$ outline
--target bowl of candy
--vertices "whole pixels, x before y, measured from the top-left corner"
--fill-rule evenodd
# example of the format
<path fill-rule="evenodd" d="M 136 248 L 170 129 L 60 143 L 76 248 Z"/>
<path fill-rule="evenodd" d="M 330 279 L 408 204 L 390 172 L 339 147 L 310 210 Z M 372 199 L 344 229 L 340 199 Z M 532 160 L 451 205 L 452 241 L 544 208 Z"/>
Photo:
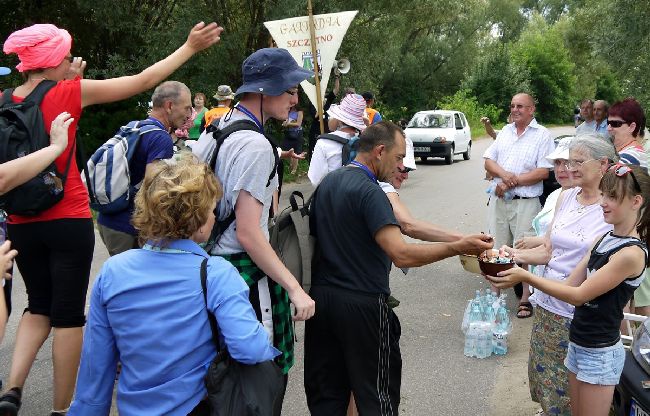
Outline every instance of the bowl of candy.
<path fill-rule="evenodd" d="M 480 269 L 485 275 L 496 276 L 498 272 L 500 272 L 511 268 L 515 266 L 515 261 L 507 252 L 494 249 L 489 249 L 479 255 L 478 260 Z"/>
<path fill-rule="evenodd" d="M 461 264 L 465 270 L 471 273 L 477 274 L 481 274 L 481 271 L 477 255 L 464 254 L 460 254 L 459 259 Z"/>

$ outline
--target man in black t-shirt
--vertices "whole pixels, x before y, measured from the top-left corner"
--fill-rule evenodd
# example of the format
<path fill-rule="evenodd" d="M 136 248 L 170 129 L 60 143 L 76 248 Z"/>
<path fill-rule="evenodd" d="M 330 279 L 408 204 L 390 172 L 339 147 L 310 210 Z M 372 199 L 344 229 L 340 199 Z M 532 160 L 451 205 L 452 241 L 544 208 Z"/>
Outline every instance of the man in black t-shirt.
<path fill-rule="evenodd" d="M 310 294 L 316 303 L 316 314 L 306 323 L 305 344 L 305 387 L 310 413 L 315 416 L 344 415 L 352 392 L 361 415 L 397 415 L 400 396 L 401 372 L 401 356 L 399 348 L 400 324 L 396 316 L 386 303 L 390 291 L 389 276 L 391 262 L 400 267 L 416 267 L 462 253 L 478 253 L 492 247 L 491 237 L 486 235 L 467 236 L 455 242 L 434 244 L 406 244 L 388 199 L 376 181 L 387 181 L 398 169 L 402 169 L 406 146 L 403 131 L 391 122 L 379 122 L 368 127 L 360 136 L 357 158 L 351 164 L 328 174 L 317 188 L 312 204 L 310 227 L 319 244 L 320 256 L 314 268 Z"/>

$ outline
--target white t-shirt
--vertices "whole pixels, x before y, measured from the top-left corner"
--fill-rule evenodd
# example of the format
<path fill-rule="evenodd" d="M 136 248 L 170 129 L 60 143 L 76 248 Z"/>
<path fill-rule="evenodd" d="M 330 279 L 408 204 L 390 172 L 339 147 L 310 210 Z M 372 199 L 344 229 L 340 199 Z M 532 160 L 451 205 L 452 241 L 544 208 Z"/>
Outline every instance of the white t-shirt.
<path fill-rule="evenodd" d="M 315 145 L 308 172 L 308 176 L 313 186 L 317 186 L 328 173 L 341 167 L 342 165 L 342 152 L 343 144 L 327 139 L 318 139 Z M 340 131 L 336 131 L 331 133 L 347 139 L 353 135 Z"/>

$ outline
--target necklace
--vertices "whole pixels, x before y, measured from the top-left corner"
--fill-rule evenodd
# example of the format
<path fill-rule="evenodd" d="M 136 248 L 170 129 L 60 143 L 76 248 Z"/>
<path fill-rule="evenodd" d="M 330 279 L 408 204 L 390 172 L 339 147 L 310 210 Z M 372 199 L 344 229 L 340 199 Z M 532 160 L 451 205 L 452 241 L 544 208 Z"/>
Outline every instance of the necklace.
<path fill-rule="evenodd" d="M 42 77 L 40 78 L 30 78 L 29 77 L 28 82 L 32 82 L 46 80 L 48 79 L 46 77 Z"/>
<path fill-rule="evenodd" d="M 631 144 L 637 142 L 636 138 L 628 142 L 624 145 L 619 148 L 616 149 L 619 153 L 626 148 Z"/>

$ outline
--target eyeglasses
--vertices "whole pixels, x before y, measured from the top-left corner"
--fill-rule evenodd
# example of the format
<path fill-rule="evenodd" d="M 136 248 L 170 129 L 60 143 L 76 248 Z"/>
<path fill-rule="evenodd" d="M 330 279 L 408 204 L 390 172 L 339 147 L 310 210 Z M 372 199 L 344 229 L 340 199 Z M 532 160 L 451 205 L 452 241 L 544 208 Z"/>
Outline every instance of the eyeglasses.
<path fill-rule="evenodd" d="M 532 107 L 529 105 L 515 104 L 511 104 L 510 107 L 510 109 L 519 109 L 519 110 L 524 108 L 528 108 Z"/>
<path fill-rule="evenodd" d="M 608 120 L 607 123 L 610 126 L 616 128 L 620 127 L 624 124 L 628 124 L 627 122 L 620 120 Z"/>
<path fill-rule="evenodd" d="M 579 161 L 574 159 L 570 159 L 565 163 L 565 167 L 568 169 L 580 168 L 581 167 L 586 163 L 596 160 L 597 159 L 590 159 L 582 161 Z"/>
<path fill-rule="evenodd" d="M 632 177 L 635 188 L 638 192 L 641 192 L 641 188 L 639 183 L 637 180 L 631 167 L 624 164 L 618 163 L 609 167 L 609 171 L 613 172 L 616 176 L 621 177 L 625 177 L 629 173 Z"/>
<path fill-rule="evenodd" d="M 71 63 L 74 61 L 74 58 L 71 54 L 70 56 L 66 56 L 63 58 Z"/>
<path fill-rule="evenodd" d="M 398 171 L 403 174 L 408 173 L 414 170 L 413 168 L 406 167 L 403 169 L 399 169 L 398 167 Z"/>
<path fill-rule="evenodd" d="M 290 95 L 293 96 L 297 94 L 298 92 L 298 88 L 295 88 L 287 90 L 285 92 Z"/>

